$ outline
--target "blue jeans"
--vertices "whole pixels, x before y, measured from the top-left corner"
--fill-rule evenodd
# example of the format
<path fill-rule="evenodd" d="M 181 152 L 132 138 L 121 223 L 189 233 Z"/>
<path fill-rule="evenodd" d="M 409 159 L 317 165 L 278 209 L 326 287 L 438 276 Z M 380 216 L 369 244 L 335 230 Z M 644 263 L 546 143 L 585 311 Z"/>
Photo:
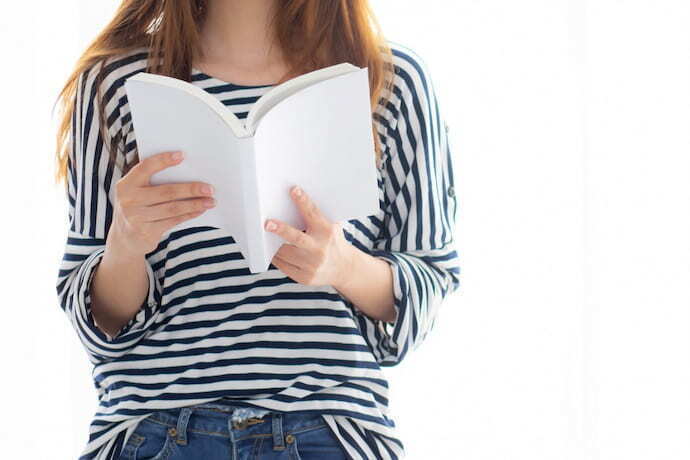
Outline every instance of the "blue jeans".
<path fill-rule="evenodd" d="M 158 410 L 141 421 L 124 446 L 120 459 L 141 460 L 221 459 L 227 460 L 349 460 L 338 440 L 320 414 L 307 412 L 277 412 L 262 410 L 240 410 L 228 400 L 221 399 L 212 402 L 174 409 Z M 264 414 L 259 417 L 251 417 L 250 414 Z M 237 418 L 238 413 L 245 414 Z"/>

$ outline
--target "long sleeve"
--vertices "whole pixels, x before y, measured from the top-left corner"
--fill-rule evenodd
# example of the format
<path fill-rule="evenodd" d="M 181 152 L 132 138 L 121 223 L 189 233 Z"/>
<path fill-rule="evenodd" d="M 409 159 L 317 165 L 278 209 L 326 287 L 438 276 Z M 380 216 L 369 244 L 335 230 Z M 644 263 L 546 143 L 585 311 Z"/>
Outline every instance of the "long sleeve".
<path fill-rule="evenodd" d="M 138 313 L 112 338 L 96 326 L 91 310 L 90 286 L 96 269 L 104 254 L 106 240 L 113 214 L 115 184 L 122 176 L 121 161 L 122 154 L 118 152 L 117 162 L 112 162 L 107 144 L 99 131 L 99 114 L 97 108 L 95 77 L 97 68 L 93 67 L 80 75 L 75 101 L 75 108 L 72 120 L 66 192 L 69 224 L 64 253 L 58 272 L 56 287 L 59 303 L 74 328 L 92 363 L 97 364 L 124 355 L 140 340 L 155 319 L 160 303 L 161 288 L 147 253 L 146 264 L 149 285 L 147 296 Z M 101 85 L 109 135 L 114 137 L 122 127 L 120 111 L 125 100 L 121 93 L 122 83 L 109 73 Z"/>
<path fill-rule="evenodd" d="M 357 309 L 355 317 L 378 362 L 387 367 L 400 362 L 409 351 L 418 347 L 432 329 L 440 306 L 447 296 L 459 288 L 460 282 L 459 258 L 455 247 L 454 230 L 457 214 L 452 159 L 446 124 L 443 120 L 429 74 L 420 58 L 411 51 L 396 50 L 396 101 L 389 105 L 382 170 L 385 187 L 385 212 L 380 233 L 369 253 L 389 263 L 393 274 L 394 306 L 398 316 L 393 323 L 372 319 Z"/>

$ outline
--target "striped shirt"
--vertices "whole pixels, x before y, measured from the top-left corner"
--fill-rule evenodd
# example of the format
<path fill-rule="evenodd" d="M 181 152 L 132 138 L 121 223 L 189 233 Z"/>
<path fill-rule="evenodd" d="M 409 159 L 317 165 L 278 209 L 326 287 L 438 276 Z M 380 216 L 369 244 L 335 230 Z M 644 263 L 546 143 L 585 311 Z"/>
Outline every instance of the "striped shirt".
<path fill-rule="evenodd" d="M 428 70 L 417 54 L 400 44 L 389 42 L 394 52 L 394 90 L 383 94 L 372 117 L 382 148 L 382 161 L 377 167 L 380 209 L 378 214 L 342 222 L 344 237 L 358 249 L 388 262 L 392 271 L 396 322 L 371 319 L 330 286 L 306 286 L 292 280 L 271 264 L 267 272 L 252 274 L 233 237 L 221 229 L 204 226 L 166 233 L 154 251 L 145 255 L 149 291 L 139 311 L 113 338 L 96 327 L 90 308 L 90 282 L 105 249 L 105 242 L 114 211 L 115 184 L 122 176 L 121 155 L 131 162 L 136 159 L 136 142 L 124 84 L 125 79 L 146 69 L 146 47 L 108 60 L 102 88 L 109 135 L 122 134 L 125 144 L 115 164 L 109 163 L 108 147 L 99 133 L 93 67 L 80 75 L 72 125 L 66 190 L 69 225 L 65 248 L 56 283 L 58 300 L 93 365 L 93 376 L 99 402 L 82 457 L 104 459 L 116 458 L 139 422 L 156 410 L 182 407 L 229 397 L 237 407 L 277 411 L 312 411 L 320 413 L 351 459 L 404 458 L 404 447 L 388 408 L 388 384 L 381 367 L 399 364 L 409 351 L 419 346 L 432 329 L 442 301 L 459 287 L 460 266 L 453 236 L 457 209 L 450 143 Z M 215 96 L 241 119 L 245 118 L 253 103 L 272 86 L 247 86 L 228 83 L 194 69 L 191 82 Z"/>

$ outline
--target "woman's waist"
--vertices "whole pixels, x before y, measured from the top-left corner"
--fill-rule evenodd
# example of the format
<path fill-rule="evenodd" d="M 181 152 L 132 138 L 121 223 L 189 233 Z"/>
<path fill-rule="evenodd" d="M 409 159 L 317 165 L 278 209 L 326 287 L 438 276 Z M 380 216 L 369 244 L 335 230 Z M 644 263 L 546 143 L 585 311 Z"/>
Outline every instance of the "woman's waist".
<path fill-rule="evenodd" d="M 375 377 L 359 377 L 355 375 L 329 375 L 317 373 L 298 374 L 288 381 L 263 378 L 245 382 L 240 386 L 237 381 L 206 382 L 196 378 L 194 382 L 186 386 L 171 384 L 154 391 L 129 385 L 115 385 L 110 389 L 99 392 L 99 406 L 97 414 L 102 420 L 143 415 L 159 408 L 182 407 L 191 403 L 208 402 L 218 400 L 227 407 L 257 407 L 272 410 L 297 410 L 332 407 L 337 407 L 341 410 L 366 401 L 369 406 L 388 406 L 388 383 L 380 371 Z"/>
<path fill-rule="evenodd" d="M 313 379 L 318 384 L 318 380 L 346 381 L 352 378 L 367 378 L 380 379 L 382 375 L 380 367 L 369 349 L 355 344 L 346 349 L 336 350 L 320 350 L 304 348 L 261 348 L 256 342 L 254 348 L 236 349 L 231 345 L 216 352 L 190 353 L 183 349 L 168 351 L 142 359 L 143 355 L 129 358 L 125 356 L 113 361 L 97 365 L 92 372 L 97 390 L 111 392 L 113 397 L 120 393 L 135 392 L 140 395 L 154 397 L 158 394 L 190 388 L 215 386 L 240 392 L 239 397 L 251 396 L 253 390 L 274 393 L 290 386 L 296 381 L 303 379 Z"/>
<path fill-rule="evenodd" d="M 271 433 L 272 418 L 280 417 L 284 428 L 289 431 L 303 429 L 307 427 L 315 428 L 325 425 L 322 415 L 317 410 L 287 411 L 280 411 L 245 405 L 228 398 L 220 398 L 209 402 L 185 406 L 188 418 L 187 425 L 189 430 L 202 434 L 229 437 L 232 429 L 234 437 L 267 434 Z M 174 408 L 155 411 L 141 421 L 147 423 L 155 423 L 171 428 L 175 428 L 183 412 L 183 407 Z"/>

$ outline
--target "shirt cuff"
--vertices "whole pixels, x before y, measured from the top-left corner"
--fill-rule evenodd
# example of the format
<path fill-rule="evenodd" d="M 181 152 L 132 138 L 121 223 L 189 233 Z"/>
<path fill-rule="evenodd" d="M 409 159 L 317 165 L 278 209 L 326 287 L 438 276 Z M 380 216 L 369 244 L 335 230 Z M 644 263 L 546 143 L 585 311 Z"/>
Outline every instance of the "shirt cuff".
<path fill-rule="evenodd" d="M 396 319 L 392 322 L 380 320 L 384 327 L 394 327 L 405 314 L 409 297 L 409 291 L 408 282 L 404 275 L 401 265 L 404 256 L 400 253 L 382 250 L 369 250 L 369 254 L 387 262 L 391 270 L 392 278 L 394 305 L 396 313 Z"/>
<path fill-rule="evenodd" d="M 79 279 L 82 280 L 79 291 L 80 297 L 83 301 L 79 303 L 80 309 L 80 315 L 91 333 L 107 343 L 115 343 L 129 332 L 144 329 L 149 320 L 157 312 L 159 303 L 157 299 L 157 292 L 161 292 L 159 284 L 151 265 L 147 259 L 145 264 L 148 280 L 148 288 L 147 295 L 138 312 L 113 336 L 103 331 L 97 326 L 92 313 L 90 290 L 94 275 L 97 267 L 103 257 L 105 248 L 103 247 L 97 250 L 87 258 L 81 268 Z"/>
<path fill-rule="evenodd" d="M 386 334 L 389 340 L 391 339 L 395 329 L 395 325 L 398 324 L 404 315 L 408 307 L 409 291 L 408 282 L 401 266 L 404 256 L 399 253 L 389 251 L 368 249 L 367 252 L 371 255 L 387 262 L 391 271 L 392 275 L 393 295 L 394 301 L 393 305 L 396 313 L 396 317 L 394 321 L 388 321 L 371 318 L 359 309 L 355 308 L 354 310 L 357 315 L 363 316 L 380 324 L 380 326 Z"/>

